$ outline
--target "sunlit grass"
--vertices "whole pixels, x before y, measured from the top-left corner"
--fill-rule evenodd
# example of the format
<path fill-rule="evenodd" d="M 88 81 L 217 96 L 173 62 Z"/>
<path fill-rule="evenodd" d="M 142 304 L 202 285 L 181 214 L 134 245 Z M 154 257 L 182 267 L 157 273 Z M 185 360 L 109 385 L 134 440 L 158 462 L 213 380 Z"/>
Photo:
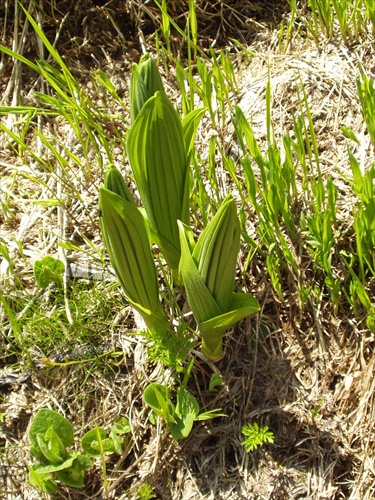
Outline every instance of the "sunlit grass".
<path fill-rule="evenodd" d="M 32 297 L 26 289 L 20 289 L 1 293 L 2 300 L 6 302 L 13 315 L 11 319 L 8 314 L 8 322 L 2 317 L 4 342 L 0 350 L 3 361 L 11 355 L 25 356 L 28 361 L 36 361 L 36 357 L 47 357 L 69 349 L 74 350 L 83 345 L 99 347 L 108 343 L 113 326 L 113 310 L 120 311 L 125 305 L 120 296 L 114 294 L 102 284 L 93 283 L 89 285 L 85 282 L 71 283 L 66 303 L 63 289 L 53 286 L 47 291 L 39 290 Z M 71 313 L 67 314 L 67 305 Z"/>
<path fill-rule="evenodd" d="M 301 23 L 308 36 L 312 38 L 317 44 L 321 44 L 321 40 L 322 33 L 329 40 L 337 39 L 342 40 L 344 44 L 348 45 L 359 42 L 372 30 L 374 5 L 372 1 L 364 0 L 311 0 L 299 3 L 294 0 L 288 0 L 291 11 L 291 15 L 292 19 L 298 19 Z M 286 33 L 287 40 L 291 39 L 293 35 L 290 29 Z M 285 31 L 283 24 L 281 29 Z"/>

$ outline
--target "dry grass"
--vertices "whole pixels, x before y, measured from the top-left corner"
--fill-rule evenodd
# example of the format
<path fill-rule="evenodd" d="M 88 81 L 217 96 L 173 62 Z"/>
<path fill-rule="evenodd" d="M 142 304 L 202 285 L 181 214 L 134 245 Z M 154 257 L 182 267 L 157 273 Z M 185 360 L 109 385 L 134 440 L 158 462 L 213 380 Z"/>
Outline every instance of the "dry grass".
<path fill-rule="evenodd" d="M 279 301 L 264 273 L 264 263 L 255 256 L 248 279 L 262 307 L 260 314 L 238 326 L 226 336 L 225 357 L 217 365 L 226 383 L 215 393 L 208 393 L 208 380 L 213 367 L 198 358 L 190 389 L 204 408 L 220 408 L 229 417 L 196 424 L 189 438 L 182 442 L 173 442 L 161 427 L 152 427 L 147 420 L 147 412 L 142 402 L 142 393 L 149 380 L 159 380 L 161 371 L 145 363 L 145 349 L 142 339 L 132 334 L 133 320 L 127 309 L 113 311 L 114 320 L 105 339 L 112 349 L 125 352 L 121 362 L 96 365 L 91 363 L 45 368 L 37 354 L 38 345 L 31 349 L 27 378 L 1 387 L 0 410 L 4 417 L 0 432 L 0 444 L 7 447 L 1 456 L 0 490 L 8 500 L 41 498 L 27 483 L 25 465 L 30 462 L 27 433 L 30 418 L 41 407 L 51 407 L 61 411 L 73 422 L 77 437 L 96 424 L 106 427 L 120 415 L 127 415 L 132 425 L 132 441 L 122 457 L 114 456 L 108 460 L 108 498 L 124 499 L 135 498 L 139 486 L 145 481 L 151 484 L 160 499 L 184 499 L 370 499 L 375 497 L 374 399 L 375 375 L 374 335 L 367 330 L 363 318 L 354 319 L 343 309 L 335 317 L 329 303 L 315 296 L 306 308 L 301 308 L 292 282 L 284 303 Z M 340 131 L 340 125 L 352 128 L 362 141 L 357 150 L 366 164 L 369 141 L 365 134 L 355 90 L 358 60 L 367 68 L 373 68 L 375 54 L 371 44 L 352 49 L 324 43 L 319 49 L 303 40 L 294 40 L 285 53 L 279 54 L 274 34 L 263 20 L 278 19 L 272 4 L 227 1 L 228 10 L 223 12 L 215 2 L 211 11 L 198 1 L 198 22 L 207 24 L 201 29 L 202 43 L 215 40 L 221 43 L 240 26 L 239 36 L 254 54 L 250 62 L 237 61 L 238 80 L 242 90 L 240 104 L 251 118 L 259 140 L 265 142 L 265 90 L 269 70 L 273 91 L 273 121 L 277 138 L 291 129 L 291 112 L 297 109 L 296 84 L 303 81 L 307 91 L 320 147 L 323 171 L 337 177 L 339 192 L 339 213 L 343 231 L 350 226 L 348 205 L 352 204 L 342 172 L 347 176 L 346 143 Z M 65 1 L 52 8 L 48 2 L 45 6 L 52 40 L 56 29 L 52 19 L 63 19 L 58 46 L 75 75 L 92 94 L 89 82 L 90 69 L 99 62 L 126 100 L 131 62 L 138 59 L 140 42 L 152 45 L 156 11 L 140 2 L 93 2 L 76 3 Z M 24 185 L 14 184 L 12 176 L 15 170 L 30 173 L 10 149 L 1 149 L 2 187 L 12 193 L 12 218 L 2 217 L 1 237 L 11 245 L 18 275 L 29 290 L 33 287 L 30 262 L 56 243 L 59 221 L 56 209 L 28 203 L 22 195 L 36 188 L 31 181 Z M 101 180 L 99 171 L 94 182 L 80 179 L 78 189 L 85 189 L 85 201 L 80 205 L 72 202 L 64 216 L 64 237 L 88 252 L 87 238 L 100 247 L 97 207 L 97 190 Z M 248 454 L 240 444 L 242 424 L 254 420 L 270 427 L 275 435 L 275 443 Z M 84 492 L 63 489 L 57 498 L 103 498 L 101 467 L 99 461 L 88 474 Z M 6 59 L 1 87 L 4 99 L 10 101 L 13 91 L 8 87 L 12 69 L 10 61 Z M 26 73 L 21 81 L 13 83 L 25 99 L 34 83 Z M 3 339 L 2 356 L 7 365 L 17 364 L 16 356 L 10 357 Z M 25 44 L 25 55 L 31 58 L 35 51 L 34 42 Z M 27 260 L 22 260 L 14 240 L 21 240 Z M 182 2 L 175 1 L 176 19 L 182 19 Z M 6 25 L 6 46 L 11 44 L 12 32 Z M 308 277 L 309 262 L 300 262 Z M 56 134 L 65 134 L 53 123 Z"/>

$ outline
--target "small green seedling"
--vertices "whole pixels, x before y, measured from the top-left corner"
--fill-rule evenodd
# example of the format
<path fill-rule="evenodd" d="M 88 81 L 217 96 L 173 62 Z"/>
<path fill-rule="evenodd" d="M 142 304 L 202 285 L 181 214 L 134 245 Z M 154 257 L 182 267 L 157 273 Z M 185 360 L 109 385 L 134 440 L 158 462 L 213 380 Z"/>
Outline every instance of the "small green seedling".
<path fill-rule="evenodd" d="M 216 387 L 220 386 L 224 384 L 224 381 L 220 373 L 219 372 L 215 372 L 211 375 L 209 385 L 209 391 L 213 391 L 217 388 Z"/>
<path fill-rule="evenodd" d="M 259 427 L 259 425 L 255 422 L 253 423 L 249 423 L 244 426 L 241 431 L 243 435 L 248 437 L 243 441 L 241 443 L 247 452 L 253 451 L 263 444 L 268 443 L 274 443 L 274 435 L 272 431 L 270 431 L 268 426 Z"/>
<path fill-rule="evenodd" d="M 89 455 L 93 457 L 101 456 L 106 453 L 109 454 L 115 453 L 122 454 L 124 441 L 125 440 L 124 435 L 130 432 L 130 425 L 128 419 L 125 417 L 120 417 L 111 428 L 108 436 L 104 429 L 100 427 L 97 427 L 87 432 L 83 437 L 81 441 L 81 445 L 84 451 Z"/>
<path fill-rule="evenodd" d="M 146 403 L 151 409 L 150 419 L 151 423 L 156 423 L 156 418 L 160 417 L 165 420 L 174 439 L 182 439 L 187 437 L 191 432 L 194 422 L 200 420 L 207 420 L 212 418 L 226 415 L 219 413 L 219 409 L 211 410 L 203 413 L 199 413 L 199 405 L 194 396 L 184 387 L 180 386 L 177 390 L 176 405 L 171 401 L 171 392 L 169 388 L 164 385 L 156 383 L 152 383 L 145 389 L 143 397 Z"/>
<path fill-rule="evenodd" d="M 115 452 L 115 448 L 113 440 L 107 436 L 106 431 L 100 427 L 96 427 L 86 433 L 83 437 L 81 441 L 81 445 L 84 451 L 89 455 L 94 457 L 98 457 L 104 454 L 104 453 L 111 454 Z"/>
<path fill-rule="evenodd" d="M 32 485 L 45 492 L 52 493 L 57 490 L 56 478 L 68 486 L 79 488 L 84 487 L 84 470 L 91 468 L 93 464 L 92 459 L 74 450 L 68 451 L 74 443 L 74 432 L 72 424 L 64 417 L 55 411 L 47 409 L 42 409 L 37 412 L 31 424 L 29 434 L 31 445 L 30 454 L 38 460 L 33 465 L 28 467 L 29 473 L 29 480 Z M 113 425 L 108 436 L 105 430 L 99 427 L 89 431 L 83 436 L 81 443 L 83 450 L 91 457 L 102 457 L 107 453 L 116 453 L 121 454 L 123 450 L 124 435 L 130 431 L 129 421 L 125 417 L 121 417 Z"/>
<path fill-rule="evenodd" d="M 146 482 L 139 487 L 137 492 L 136 497 L 139 500 L 150 500 L 154 498 L 156 498 L 156 494 L 155 494 L 151 485 Z"/>
<path fill-rule="evenodd" d="M 311 411 L 312 420 L 314 421 L 319 413 L 323 402 L 324 402 L 324 398 L 320 398 L 319 402 L 315 405 Z"/>
<path fill-rule="evenodd" d="M 38 460 L 33 465 L 28 467 L 29 471 L 29 480 L 32 485 L 45 492 L 51 493 L 57 490 L 56 478 L 66 485 L 79 488 L 84 486 L 84 471 L 92 466 L 92 460 L 74 450 L 69 452 L 66 450 L 73 445 L 74 439 L 74 432 L 71 423 L 64 417 L 55 411 L 47 409 L 41 409 L 35 416 L 32 422 L 29 433 L 31 444 L 31 455 Z"/>
<path fill-rule="evenodd" d="M 59 286 L 62 286 L 62 274 L 64 273 L 65 267 L 62 261 L 54 258 L 50 256 L 46 256 L 39 260 L 35 261 L 34 266 L 34 275 L 37 282 L 38 286 L 42 288 L 46 288 L 51 283 L 55 283 Z"/>

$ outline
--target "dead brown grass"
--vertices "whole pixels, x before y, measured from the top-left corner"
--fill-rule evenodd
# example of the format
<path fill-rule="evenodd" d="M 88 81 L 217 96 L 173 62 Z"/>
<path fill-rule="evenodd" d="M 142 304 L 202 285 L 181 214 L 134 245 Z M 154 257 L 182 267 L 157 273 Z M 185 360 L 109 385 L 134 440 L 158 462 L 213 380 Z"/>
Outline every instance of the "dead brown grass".
<path fill-rule="evenodd" d="M 297 299 L 292 277 L 286 277 L 291 286 L 281 304 L 265 275 L 263 262 L 256 257 L 249 272 L 249 286 L 263 307 L 260 314 L 238 326 L 226 336 L 225 357 L 217 365 L 226 383 L 215 393 L 208 393 L 208 380 L 213 367 L 198 358 L 190 387 L 203 408 L 220 408 L 228 417 L 197 424 L 187 440 L 175 443 L 165 432 L 162 425 L 154 427 L 149 424 L 141 396 L 148 381 L 161 379 L 160 369 L 147 365 L 143 340 L 131 334 L 132 320 L 127 310 L 114 312 L 114 320 L 106 340 L 114 349 L 125 353 L 121 363 L 96 366 L 91 364 L 46 368 L 37 356 L 37 345 L 31 353 L 32 364 L 24 379 L 1 387 L 0 410 L 5 418 L 0 431 L 0 444 L 5 447 L 1 456 L 0 490 L 6 499 L 31 499 L 42 497 L 26 483 L 26 466 L 30 461 L 26 434 L 30 419 L 41 407 L 50 407 L 63 412 L 72 422 L 78 437 L 95 424 L 107 427 L 120 415 L 127 415 L 132 425 L 132 439 L 122 457 L 113 456 L 108 461 L 109 488 L 104 492 L 100 462 L 88 473 L 84 492 L 62 489 L 56 498 L 136 498 L 138 487 L 147 480 L 161 499 L 370 499 L 375 497 L 374 430 L 374 336 L 365 327 L 363 318 L 354 318 L 343 308 L 337 317 L 322 297 L 314 297 L 303 310 Z M 229 2 L 197 2 L 197 8 L 203 45 L 237 33 L 242 43 L 251 43 L 251 64 L 238 63 L 238 78 L 243 89 L 240 104 L 250 117 L 260 141 L 264 140 L 265 89 L 269 68 L 273 90 L 273 111 L 276 136 L 280 136 L 291 127 L 291 112 L 297 108 L 295 89 L 299 80 L 305 84 L 316 127 L 324 172 L 333 174 L 339 184 L 341 228 L 349 227 L 347 185 L 346 143 L 339 131 L 341 125 L 352 128 L 363 142 L 358 151 L 366 163 L 367 141 L 355 94 L 356 65 L 358 60 L 373 69 L 375 52 L 369 44 L 352 50 L 325 43 L 319 49 L 302 40 L 295 40 L 286 53 L 278 53 L 273 31 L 265 28 L 267 22 L 285 9 L 279 3 Z M 131 62 L 138 59 L 140 43 L 152 44 L 157 15 L 156 9 L 143 2 L 64 2 L 44 3 L 46 30 L 53 40 L 59 25 L 58 47 L 74 73 L 90 91 L 89 76 L 92 67 L 99 63 L 126 96 Z M 29 262 L 56 244 L 56 237 L 50 229 L 58 226 L 56 210 L 32 204 L 22 197 L 34 187 L 14 183 L 12 175 L 18 170 L 30 171 L 9 149 L 3 149 L 1 158 L 2 184 L 13 199 L 12 217 L 2 220 L 1 236 L 10 244 L 16 259 L 16 270 L 26 286 L 33 287 Z M 97 245 L 101 244 L 97 218 L 96 198 L 99 180 L 87 185 L 85 204 L 72 203 L 66 216 L 66 237 L 87 250 L 86 236 Z M 252 420 L 270 427 L 275 435 L 275 444 L 265 446 L 249 455 L 241 445 L 241 426 Z M 11 98 L 14 88 L 6 94 L 13 66 L 6 59 L 1 84 L 4 100 Z M 1 345 L 2 357 L 8 366 L 17 363 L 17 357 L 9 354 L 5 335 Z M 27 74 L 14 84 L 25 98 L 32 82 Z M 177 18 L 183 25 L 185 2 L 174 3 Z M 35 43 L 31 38 L 25 49 L 25 57 L 36 55 Z M 17 252 L 15 238 L 22 242 L 28 261 L 24 261 Z M 8 17 L 5 45 L 11 46 L 11 21 Z M 308 277 L 310 263 L 300 262 Z"/>

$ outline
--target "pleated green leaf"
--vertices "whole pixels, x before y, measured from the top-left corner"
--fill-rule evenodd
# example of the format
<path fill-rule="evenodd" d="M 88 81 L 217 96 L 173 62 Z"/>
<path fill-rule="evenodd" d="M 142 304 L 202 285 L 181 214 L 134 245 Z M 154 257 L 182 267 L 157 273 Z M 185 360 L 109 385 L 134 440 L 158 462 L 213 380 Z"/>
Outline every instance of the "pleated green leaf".
<path fill-rule="evenodd" d="M 162 82 L 158 68 L 153 58 L 148 54 L 144 54 L 140 59 L 139 64 L 133 64 L 130 82 L 130 109 L 131 123 L 133 124 L 146 101 L 158 91 L 164 91 Z"/>
<path fill-rule="evenodd" d="M 181 121 L 176 111 L 164 92 L 157 92 L 143 106 L 134 124 L 129 133 L 127 145 L 128 154 L 135 181 L 143 204 L 145 208 L 151 231 L 155 238 L 169 265 L 173 269 L 177 269 L 180 257 L 180 246 L 177 219 L 187 222 L 189 213 L 188 207 L 189 191 L 189 184 L 188 165 L 185 150 L 185 146 Z"/>
<path fill-rule="evenodd" d="M 114 192 L 127 201 L 133 203 L 135 206 L 135 201 L 122 175 L 118 169 L 114 165 L 110 165 L 107 171 L 105 176 L 104 187 L 110 191 Z"/>
<path fill-rule="evenodd" d="M 144 317 L 147 326 L 153 327 L 155 322 L 165 317 L 159 298 L 157 275 L 143 216 L 134 204 L 125 200 L 118 195 L 103 187 L 99 190 L 99 203 L 102 214 L 101 221 L 101 228 L 104 242 L 108 252 L 112 265 L 129 301 Z"/>
<path fill-rule="evenodd" d="M 258 310 L 259 305 L 256 299 L 248 294 L 233 294 L 236 269 L 236 264 L 240 243 L 240 231 L 239 222 L 234 201 L 229 194 L 224 200 L 217 213 L 204 230 L 195 246 L 192 241 L 190 228 L 179 221 L 181 248 L 181 258 L 179 272 L 185 286 L 188 301 L 198 325 L 198 329 L 202 338 L 202 352 L 209 358 L 215 361 L 222 357 L 222 340 L 224 332 L 235 323 Z"/>
<path fill-rule="evenodd" d="M 204 230 L 199 239 L 193 254 L 194 259 L 198 262 L 198 269 L 199 273 L 221 310 L 223 312 L 227 311 L 231 300 L 235 279 L 237 258 L 240 247 L 240 225 L 237 214 L 234 200 L 230 194 L 223 201 L 217 213 Z"/>
<path fill-rule="evenodd" d="M 179 270 L 185 287 L 188 300 L 191 309 L 198 324 L 202 323 L 212 318 L 222 314 L 222 312 L 203 280 L 199 273 L 197 265 L 192 256 L 190 244 L 186 234 L 190 228 L 185 229 L 185 225 L 179 221 L 180 236 L 181 242 L 181 257 Z"/>

